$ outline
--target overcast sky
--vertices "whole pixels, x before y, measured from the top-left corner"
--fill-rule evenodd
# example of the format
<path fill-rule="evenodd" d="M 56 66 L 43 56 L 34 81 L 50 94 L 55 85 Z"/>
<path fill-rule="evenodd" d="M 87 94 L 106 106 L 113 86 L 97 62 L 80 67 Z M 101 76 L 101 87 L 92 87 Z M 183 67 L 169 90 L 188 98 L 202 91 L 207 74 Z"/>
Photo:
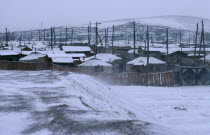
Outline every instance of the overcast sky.
<path fill-rule="evenodd" d="M 0 0 L 0 29 L 1 33 L 7 26 L 11 30 L 24 30 L 41 28 L 41 21 L 44 27 L 59 26 L 67 26 L 81 24 L 86 24 L 90 21 L 94 22 L 97 21 L 115 20 L 116 19 L 131 18 L 146 17 L 168 15 L 178 15 L 197 16 L 206 18 L 210 19 L 210 0 Z"/>

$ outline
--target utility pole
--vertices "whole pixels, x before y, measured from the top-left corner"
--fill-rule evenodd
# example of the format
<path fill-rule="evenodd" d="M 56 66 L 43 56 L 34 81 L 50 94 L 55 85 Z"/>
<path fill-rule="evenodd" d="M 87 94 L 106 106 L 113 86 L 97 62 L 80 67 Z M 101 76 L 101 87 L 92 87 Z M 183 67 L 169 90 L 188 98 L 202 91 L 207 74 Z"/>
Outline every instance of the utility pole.
<path fill-rule="evenodd" d="M 105 29 L 105 47 L 107 47 L 107 29 Z"/>
<path fill-rule="evenodd" d="M 90 26 L 88 26 L 88 44 L 90 47 Z"/>
<path fill-rule="evenodd" d="M 65 35 L 66 33 L 65 38 L 66 44 L 67 46 L 68 38 L 68 28 L 66 27 Z"/>
<path fill-rule="evenodd" d="M 99 45 L 98 44 L 98 23 L 96 22 L 95 35 L 95 46 Z"/>
<path fill-rule="evenodd" d="M 146 87 L 148 87 L 149 83 L 149 37 L 148 26 L 147 28 L 146 38 L 147 42 L 147 59 L 146 72 Z"/>
<path fill-rule="evenodd" d="M 60 39 L 59 37 L 60 44 L 61 46 L 61 39 L 62 33 L 60 29 Z"/>
<path fill-rule="evenodd" d="M 202 42 L 205 40 L 203 40 L 204 36 L 203 33 L 204 35 L 203 28 L 203 20 L 202 23 L 202 27 L 201 38 L 199 48 L 199 54 L 198 61 L 201 55 Z M 205 57 L 204 60 L 205 62 Z"/>
<path fill-rule="evenodd" d="M 145 52 L 144 55 L 146 57 L 147 52 L 146 54 L 147 49 L 146 51 L 147 45 L 147 37 L 146 35 L 146 40 L 144 40 L 145 45 L 144 48 Z"/>
<path fill-rule="evenodd" d="M 71 46 L 73 43 L 73 39 L 74 33 L 74 29 L 72 27 L 71 38 Z"/>
<path fill-rule="evenodd" d="M 54 45 L 56 45 L 56 36 L 55 27 L 53 28 L 54 40 Z"/>
<path fill-rule="evenodd" d="M 169 53 L 168 42 L 168 29 L 167 27 L 166 38 L 166 43 L 167 55 L 167 64 L 169 61 L 169 55 L 168 57 Z"/>
<path fill-rule="evenodd" d="M 5 46 L 8 46 L 8 31 L 6 27 L 5 39 Z"/>
<path fill-rule="evenodd" d="M 91 45 L 91 40 L 92 32 L 92 28 L 91 24 L 92 26 L 91 21 L 89 25 L 90 37 L 90 43 Z"/>
<path fill-rule="evenodd" d="M 115 26 L 113 24 L 112 30 L 113 28 L 112 33 L 112 55 L 114 52 L 114 47 L 113 49 L 114 41 L 114 36 Z"/>
<path fill-rule="evenodd" d="M 46 40 L 45 35 L 45 28 L 44 31 L 44 42 Z"/>
<path fill-rule="evenodd" d="M 39 35 L 39 41 L 41 41 L 41 34 L 40 30 L 38 31 Z"/>
<path fill-rule="evenodd" d="M 109 48 L 109 31 L 108 27 L 106 31 L 107 33 L 107 48 Z"/>
<path fill-rule="evenodd" d="M 49 32 L 47 32 L 47 40 L 49 43 Z"/>
<path fill-rule="evenodd" d="M 180 31 L 180 41 L 181 53 L 182 51 L 182 33 Z"/>
<path fill-rule="evenodd" d="M 203 49 L 204 53 L 203 51 L 204 57 L 204 63 L 206 63 L 206 54 L 205 41 L 205 36 L 204 27 L 204 23 L 202 19 L 202 26 L 203 40 Z"/>
<path fill-rule="evenodd" d="M 51 50 L 53 50 L 53 28 L 51 26 Z"/>
<path fill-rule="evenodd" d="M 135 59 L 136 53 L 136 31 L 135 20 L 133 23 L 133 41 L 134 49 L 133 56 Z"/>
<path fill-rule="evenodd" d="M 194 63 L 196 63 L 196 54 L 197 50 L 196 52 L 198 39 L 198 34 L 199 24 L 197 23 L 196 36 L 195 41 L 195 45 L 194 58 Z"/>
<path fill-rule="evenodd" d="M 33 33 L 31 31 L 31 42 L 33 39 Z"/>
<path fill-rule="evenodd" d="M 153 35 L 151 33 L 151 43 L 153 47 Z"/>

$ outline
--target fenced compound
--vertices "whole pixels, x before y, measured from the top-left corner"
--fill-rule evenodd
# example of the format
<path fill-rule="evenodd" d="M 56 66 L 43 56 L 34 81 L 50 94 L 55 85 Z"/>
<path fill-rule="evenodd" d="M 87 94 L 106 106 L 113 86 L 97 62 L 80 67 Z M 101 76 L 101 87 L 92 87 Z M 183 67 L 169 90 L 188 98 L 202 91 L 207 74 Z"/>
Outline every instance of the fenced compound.
<path fill-rule="evenodd" d="M 48 63 L 32 63 L 18 62 L 4 61 L 0 61 L 0 70 L 22 70 L 31 71 L 46 70 L 50 70 L 51 68 L 50 69 L 50 64 Z"/>

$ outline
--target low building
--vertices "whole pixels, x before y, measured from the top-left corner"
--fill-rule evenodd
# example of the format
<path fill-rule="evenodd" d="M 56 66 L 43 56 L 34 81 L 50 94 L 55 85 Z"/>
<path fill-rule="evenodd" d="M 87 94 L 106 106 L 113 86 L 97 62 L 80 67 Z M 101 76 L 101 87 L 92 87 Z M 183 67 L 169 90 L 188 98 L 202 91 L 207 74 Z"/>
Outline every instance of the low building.
<path fill-rule="evenodd" d="M 27 46 L 22 48 L 21 47 L 21 51 L 32 51 L 32 48 L 31 48 Z"/>
<path fill-rule="evenodd" d="M 17 52 L 12 50 L 0 50 L 0 60 L 13 61 L 19 61 L 20 57 L 20 53 Z"/>
<path fill-rule="evenodd" d="M 92 51 L 90 47 L 88 46 L 62 46 L 62 50 L 66 53 L 68 54 L 75 53 L 83 53 L 87 56 L 85 57 L 90 57 L 92 55 Z"/>
<path fill-rule="evenodd" d="M 135 72 L 144 73 L 146 72 L 147 58 L 148 57 L 139 57 L 127 63 L 126 70 L 128 72 Z M 167 67 L 165 62 L 160 60 L 153 57 L 149 57 L 149 72 L 162 72 L 166 70 L 166 66 Z"/>
<path fill-rule="evenodd" d="M 83 63 L 78 66 L 79 69 L 87 72 L 99 72 L 112 73 L 112 65 L 101 60 L 97 59 L 90 59 Z"/>
<path fill-rule="evenodd" d="M 168 61 L 167 58 L 166 54 L 165 56 L 164 54 L 164 60 L 168 62 L 170 64 L 179 64 L 179 65 L 187 62 L 187 63 L 191 61 L 192 61 L 193 64 L 193 62 L 189 57 L 188 59 L 188 54 L 184 52 L 180 51 L 176 51 L 174 52 L 170 52 L 168 56 Z"/>
<path fill-rule="evenodd" d="M 55 58 L 66 58 L 73 59 L 74 65 L 76 66 L 82 63 L 83 59 L 86 57 L 85 54 L 81 53 L 68 54 L 64 53 L 65 54 L 48 54 L 48 57 L 52 59 Z"/>
<path fill-rule="evenodd" d="M 113 72 L 122 72 L 123 68 L 123 62 L 121 58 L 115 55 L 108 53 L 99 53 L 94 56 L 87 58 L 87 60 L 95 58 L 101 60 L 110 64 L 112 64 L 113 70 Z"/>
<path fill-rule="evenodd" d="M 24 57 L 19 60 L 19 61 L 24 62 L 40 62 L 45 63 L 45 62 L 49 63 L 50 61 L 49 57 L 46 55 L 39 53 L 35 52 L 30 54 L 29 55 Z"/>
<path fill-rule="evenodd" d="M 63 66 L 74 67 L 75 67 L 74 60 L 71 58 L 67 58 L 63 57 L 65 58 L 60 57 L 54 58 L 56 57 L 52 58 L 52 62 L 57 65 Z"/>

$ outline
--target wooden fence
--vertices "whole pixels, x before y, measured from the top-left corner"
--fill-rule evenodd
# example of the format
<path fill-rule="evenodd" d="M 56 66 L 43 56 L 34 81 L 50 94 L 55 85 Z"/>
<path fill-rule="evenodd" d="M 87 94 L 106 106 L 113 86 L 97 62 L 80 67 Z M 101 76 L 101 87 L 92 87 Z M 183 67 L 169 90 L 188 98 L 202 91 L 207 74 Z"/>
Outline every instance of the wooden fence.
<path fill-rule="evenodd" d="M 143 86 L 147 84 L 146 76 L 145 74 L 133 73 L 96 73 L 91 75 L 93 76 L 100 79 L 105 81 L 109 84 L 118 85 L 141 85 Z M 149 74 L 148 83 L 149 86 L 174 86 L 174 73 L 172 72 L 165 72 L 161 73 L 153 73 Z"/>
<path fill-rule="evenodd" d="M 78 73 L 85 74 L 92 76 L 105 82 L 109 84 L 116 85 L 140 85 L 144 86 L 147 83 L 145 74 L 133 73 L 102 73 L 98 72 L 96 73 L 92 73 L 84 71 L 82 71 L 77 68 L 70 68 L 56 65 L 52 65 L 52 70 L 61 71 L 67 71 L 74 72 Z M 163 72 L 161 73 L 153 73 L 149 74 L 148 83 L 149 86 L 174 86 L 174 72 Z"/>
<path fill-rule="evenodd" d="M 75 73 L 86 74 L 94 77 L 108 83 L 108 84 L 117 85 L 144 85 L 147 83 L 145 74 L 133 73 L 103 73 L 97 72 L 99 73 L 94 73 L 90 72 L 82 71 L 77 68 L 68 67 L 60 66 L 54 64 L 50 65 L 49 63 L 32 63 L 16 62 L 4 61 L 0 61 L 0 70 L 23 70 L 30 71 L 45 70 L 64 71 L 73 72 Z M 153 73 L 149 74 L 148 83 L 149 86 L 174 86 L 174 73 L 172 72 L 165 72 L 161 73 Z"/>
<path fill-rule="evenodd" d="M 48 63 L 32 63 L 18 62 L 4 61 L 0 61 L 0 70 L 23 70 L 30 71 L 45 70 L 50 70 L 51 68 L 50 69 L 50 64 Z"/>

